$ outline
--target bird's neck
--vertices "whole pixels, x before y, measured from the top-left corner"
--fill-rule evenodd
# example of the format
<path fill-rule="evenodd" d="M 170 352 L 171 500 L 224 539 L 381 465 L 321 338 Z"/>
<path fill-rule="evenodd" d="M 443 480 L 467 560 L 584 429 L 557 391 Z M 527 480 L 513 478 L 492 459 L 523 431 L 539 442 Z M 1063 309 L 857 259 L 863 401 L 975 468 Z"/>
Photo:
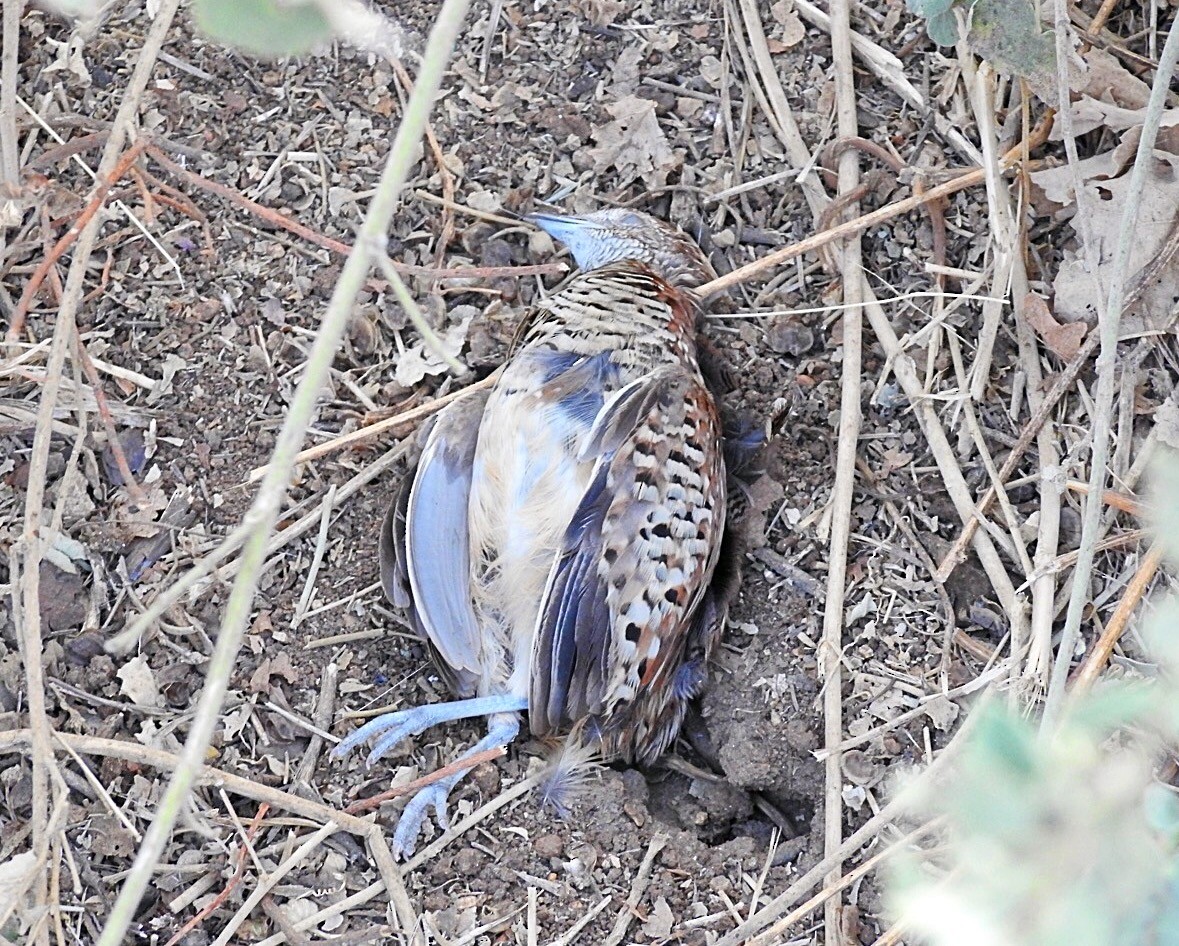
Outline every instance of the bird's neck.
<path fill-rule="evenodd" d="M 695 326 L 696 302 L 688 292 L 671 285 L 641 264 L 626 262 L 609 265 L 577 277 L 562 290 L 540 303 L 526 342 L 546 342 L 560 349 L 580 354 L 591 354 L 611 349 L 633 352 L 646 362 L 655 363 L 673 360 L 696 364 Z"/>

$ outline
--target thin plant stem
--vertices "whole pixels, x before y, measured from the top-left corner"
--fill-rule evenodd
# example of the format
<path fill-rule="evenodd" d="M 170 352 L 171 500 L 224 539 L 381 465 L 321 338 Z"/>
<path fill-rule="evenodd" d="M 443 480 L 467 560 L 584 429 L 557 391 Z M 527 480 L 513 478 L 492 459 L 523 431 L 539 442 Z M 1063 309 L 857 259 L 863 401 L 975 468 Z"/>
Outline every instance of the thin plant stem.
<path fill-rule="evenodd" d="M 1043 726 L 1047 729 L 1055 725 L 1062 709 L 1066 684 L 1080 630 L 1082 616 L 1086 605 L 1092 598 L 1090 583 L 1101 519 L 1110 437 L 1110 428 L 1116 384 L 1116 358 L 1130 252 L 1134 242 L 1140 204 L 1172 76 L 1179 61 L 1179 24 L 1173 22 L 1161 54 L 1147 107 L 1126 194 L 1106 304 L 1100 319 L 1100 351 L 1096 364 L 1098 379 L 1093 411 L 1091 469 L 1078 554 L 1061 641 L 1056 655 L 1044 708 Z"/>

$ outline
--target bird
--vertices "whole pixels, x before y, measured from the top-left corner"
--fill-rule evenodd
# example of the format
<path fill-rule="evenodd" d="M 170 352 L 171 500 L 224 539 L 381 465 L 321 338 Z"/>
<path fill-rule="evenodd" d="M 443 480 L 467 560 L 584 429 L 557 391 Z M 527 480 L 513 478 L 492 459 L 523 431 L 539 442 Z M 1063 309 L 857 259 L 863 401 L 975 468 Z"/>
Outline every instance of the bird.
<path fill-rule="evenodd" d="M 688 706 L 706 682 L 708 660 L 722 633 L 732 589 L 732 569 L 721 563 L 726 527 L 726 477 L 721 416 L 700 369 L 695 332 L 701 304 L 693 290 L 716 275 L 697 243 L 674 226 L 640 211 L 611 208 L 580 215 L 534 213 L 524 218 L 567 246 L 579 270 L 564 286 L 537 303 L 526 317 L 514 350 L 491 388 L 470 392 L 443 408 L 424 431 L 420 459 L 395 496 L 381 531 L 382 584 L 389 600 L 404 611 L 455 699 L 383 714 L 351 733 L 333 751 L 338 757 L 371 740 L 370 766 L 406 738 L 448 721 L 486 716 L 488 733 L 457 760 L 510 744 L 519 735 L 522 713 L 533 737 L 557 739 L 567 753 L 584 748 L 605 761 L 650 765 L 674 742 Z M 446 831 L 448 794 L 470 769 L 457 764 L 456 771 L 418 791 L 403 811 L 392 841 L 397 857 L 411 855 L 431 807 Z"/>

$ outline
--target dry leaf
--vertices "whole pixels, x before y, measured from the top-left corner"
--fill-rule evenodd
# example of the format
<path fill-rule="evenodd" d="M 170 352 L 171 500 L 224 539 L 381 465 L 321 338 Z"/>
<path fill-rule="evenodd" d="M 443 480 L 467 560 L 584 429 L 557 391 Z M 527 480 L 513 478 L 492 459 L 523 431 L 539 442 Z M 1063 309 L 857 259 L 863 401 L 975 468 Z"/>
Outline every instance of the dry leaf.
<path fill-rule="evenodd" d="M 26 895 L 30 887 L 29 879 L 38 868 L 36 856 L 31 852 L 22 852 L 13 856 L 0 864 L 0 915 L 9 916 L 15 913 L 21 918 L 21 923 L 25 919 L 23 910 L 17 913 L 17 907 L 26 901 Z"/>
<path fill-rule="evenodd" d="M 270 693 L 270 677 L 275 676 L 281 676 L 289 685 L 298 682 L 299 675 L 288 654 L 284 651 L 280 651 L 275 657 L 264 659 L 252 675 L 248 686 L 250 691 L 256 693 Z"/>
<path fill-rule="evenodd" d="M 1074 133 L 1078 135 L 1103 126 L 1120 130 L 1141 123 L 1141 118 L 1133 119 L 1137 112 L 1146 106 L 1149 95 L 1149 86 L 1131 73 L 1110 53 L 1094 47 L 1083 56 L 1084 68 L 1074 78 L 1080 79 L 1072 86 L 1082 97 L 1072 105 Z M 1056 121 L 1051 136 L 1053 140 L 1061 140 L 1063 136 L 1062 123 Z"/>
<path fill-rule="evenodd" d="M 1154 422 L 1159 441 L 1172 449 L 1179 450 L 1179 408 L 1174 399 L 1170 398 L 1158 407 L 1154 414 Z"/>
<path fill-rule="evenodd" d="M 398 359 L 394 375 L 396 381 L 405 388 L 416 386 L 426 375 L 438 375 L 450 369 L 447 363 L 440 358 L 436 352 L 422 340 L 406 350 Z M 478 310 L 471 306 L 459 306 L 452 311 L 451 316 L 459 316 L 461 320 L 458 324 L 450 326 L 441 337 L 443 351 L 456 358 L 464 346 L 471 321 Z"/>
<path fill-rule="evenodd" d="M 1051 203 L 1047 207 L 1037 198 L 1037 210 L 1049 213 L 1070 212 L 1080 203 L 1087 214 L 1086 227 L 1074 219 L 1073 228 L 1079 242 L 1091 238 L 1095 245 L 1069 248 L 1054 280 L 1056 317 L 1064 322 L 1093 321 L 1107 293 L 1125 201 L 1129 188 L 1129 174 L 1141 133 L 1142 112 L 1102 103 L 1106 120 L 1132 123 L 1115 148 L 1077 163 L 1076 172 L 1081 178 L 1083 201 L 1078 202 L 1074 193 L 1074 174 L 1066 165 L 1030 175 L 1037 189 Z M 1170 109 L 1164 114 L 1161 133 L 1149 162 L 1145 196 L 1138 211 L 1130 251 L 1128 275 L 1132 286 L 1135 275 L 1157 257 L 1169 237 L 1179 206 L 1179 128 L 1179 109 Z M 1163 327 L 1177 298 L 1172 288 L 1179 277 L 1179 260 L 1173 259 L 1157 273 L 1155 281 L 1144 288 L 1138 304 L 1123 319 L 1123 338 Z M 1089 272 L 1089 256 L 1097 259 L 1096 272 Z M 1133 89 L 1118 92 L 1133 99 Z"/>
<path fill-rule="evenodd" d="M 947 731 L 960 714 L 960 707 L 944 696 L 938 695 L 922 705 L 922 710 L 939 731 Z"/>
<path fill-rule="evenodd" d="M 1035 293 L 1027 293 L 1021 303 L 1021 315 L 1052 352 L 1065 361 L 1069 361 L 1077 354 L 1087 332 L 1087 326 L 1081 322 L 1061 324 L 1053 317 L 1045 300 Z"/>
<path fill-rule="evenodd" d="M 661 896 L 656 899 L 651 912 L 642 927 L 643 933 L 653 941 L 661 941 L 670 937 L 675 918 L 666 899 Z"/>
<path fill-rule="evenodd" d="M 626 4 L 618 0 L 575 0 L 573 6 L 576 11 L 587 18 L 594 26 L 603 27 L 611 25 L 626 8 Z"/>
<path fill-rule="evenodd" d="M 139 655 L 126 663 L 115 674 L 121 681 L 120 692 L 127 696 L 138 706 L 153 708 L 160 708 L 163 703 L 154 675 L 145 656 Z"/>
<path fill-rule="evenodd" d="M 794 9 L 791 0 L 780 0 L 771 6 L 770 10 L 773 17 L 783 28 L 781 36 L 776 37 L 784 47 L 788 48 L 796 45 L 804 39 L 806 30 L 798 14 Z"/>
<path fill-rule="evenodd" d="M 622 97 L 632 95 L 638 90 L 640 77 L 640 66 L 645 54 L 645 45 L 641 42 L 637 42 L 624 49 L 619 56 L 612 69 L 608 88 L 610 95 Z"/>
<path fill-rule="evenodd" d="M 680 160 L 672 151 L 665 135 L 658 123 L 653 102 L 632 95 L 605 107 L 614 120 L 594 130 L 593 137 L 598 146 L 589 151 L 598 174 L 613 166 L 617 169 L 619 177 L 618 184 L 624 186 L 639 178 L 651 189 L 665 187 L 668 173 L 678 165 Z"/>
<path fill-rule="evenodd" d="M 1056 316 L 1063 321 L 1093 321 L 1108 290 L 1122 215 L 1129 189 L 1129 178 L 1128 174 L 1109 180 L 1091 180 L 1084 183 L 1089 220 L 1088 230 L 1096 244 L 1093 254 L 1097 260 L 1096 272 L 1088 272 L 1085 247 L 1067 253 L 1054 282 Z M 1149 168 L 1145 196 L 1137 212 L 1129 257 L 1128 275 L 1132 286 L 1134 276 L 1155 259 L 1167 240 L 1179 210 L 1179 157 L 1156 152 Z M 1175 301 L 1175 285 L 1179 276 L 1177 260 L 1173 258 L 1161 270 L 1152 284 L 1145 287 L 1138 303 L 1123 319 L 1123 336 L 1131 336 L 1150 329 L 1160 329 L 1166 324 Z M 1084 230 L 1077 235 L 1084 240 Z"/>

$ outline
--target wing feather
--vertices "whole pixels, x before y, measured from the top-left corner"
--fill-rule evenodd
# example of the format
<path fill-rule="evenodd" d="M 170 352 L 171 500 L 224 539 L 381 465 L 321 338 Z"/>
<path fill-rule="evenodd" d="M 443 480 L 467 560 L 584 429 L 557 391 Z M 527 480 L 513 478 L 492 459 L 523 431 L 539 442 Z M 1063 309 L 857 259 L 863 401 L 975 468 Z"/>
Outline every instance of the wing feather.
<path fill-rule="evenodd" d="M 624 387 L 605 403 L 581 453 L 595 462 L 594 472 L 580 501 L 549 576 L 538 616 L 529 720 L 536 735 L 564 729 L 589 716 L 604 719 L 644 695 L 639 691 L 660 681 L 662 672 L 678 669 L 694 615 L 714 570 L 724 516 L 724 478 L 719 425 L 713 401 L 696 376 L 679 365 L 661 369 Z"/>
<path fill-rule="evenodd" d="M 393 604 L 408 602 L 417 629 L 431 644 L 437 658 L 461 680 L 479 674 L 481 637 L 470 594 L 470 546 L 468 512 L 474 458 L 480 422 L 488 393 L 475 392 L 452 403 L 440 413 L 429 432 L 419 464 L 408 487 L 404 485 L 387 519 L 388 527 L 382 531 L 382 557 L 387 544 L 392 565 L 382 579 Z"/>

